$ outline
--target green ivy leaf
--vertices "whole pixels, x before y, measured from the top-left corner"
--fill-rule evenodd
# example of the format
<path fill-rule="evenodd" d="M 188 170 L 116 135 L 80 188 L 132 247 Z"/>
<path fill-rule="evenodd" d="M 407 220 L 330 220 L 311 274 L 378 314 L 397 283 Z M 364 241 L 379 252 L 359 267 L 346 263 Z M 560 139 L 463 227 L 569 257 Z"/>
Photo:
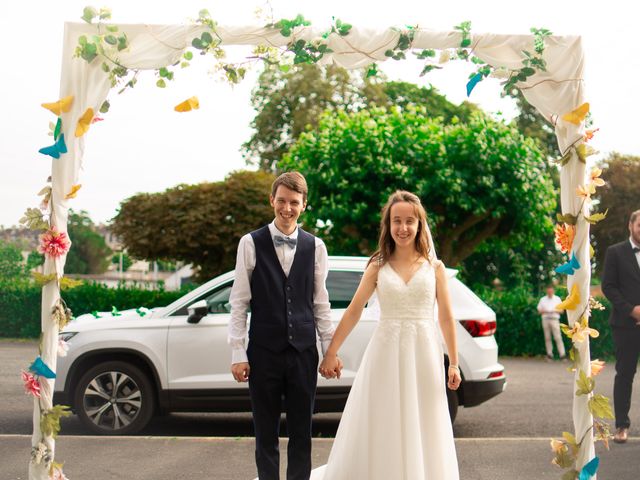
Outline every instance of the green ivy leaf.
<path fill-rule="evenodd" d="M 187 51 L 183 54 L 183 58 L 186 60 L 191 61 L 193 58 L 193 52 L 189 51 Z"/>
<path fill-rule="evenodd" d="M 166 83 L 164 79 L 162 78 L 161 78 L 157 80 L 156 85 L 156 86 L 160 88 L 164 88 L 166 87 Z"/>
<path fill-rule="evenodd" d="M 113 35 L 106 35 L 104 38 L 104 40 L 107 44 L 112 45 L 117 45 L 117 38 Z"/>
<path fill-rule="evenodd" d="M 109 111 L 110 105 L 109 101 L 107 100 L 105 100 L 102 104 L 99 110 L 101 114 L 102 113 L 105 114 Z"/>
<path fill-rule="evenodd" d="M 556 218 L 559 223 L 565 223 L 571 225 L 576 225 L 577 223 L 577 216 L 570 214 L 557 214 Z"/>
<path fill-rule="evenodd" d="M 606 419 L 613 419 L 615 418 L 610 405 L 608 398 L 600 394 L 597 394 L 588 400 L 588 406 L 589 410 L 595 418 L 596 417 Z"/>
<path fill-rule="evenodd" d="M 561 480 L 577 480 L 579 477 L 579 472 L 574 469 L 571 469 L 566 472 L 562 475 Z M 562 468 L 566 468 L 568 467 L 564 467 Z"/>
<path fill-rule="evenodd" d="M 579 377 L 576 381 L 578 388 L 575 394 L 579 396 L 582 395 L 586 395 L 592 392 L 595 386 L 595 381 L 592 377 L 587 377 L 586 373 L 582 369 L 579 372 Z"/>
<path fill-rule="evenodd" d="M 93 20 L 98 14 L 98 13 L 94 7 L 88 6 L 83 9 L 83 14 L 81 18 L 81 19 L 87 23 L 91 24 Z"/>
<path fill-rule="evenodd" d="M 595 224 L 605 219 L 607 215 L 608 211 L 608 209 L 603 213 L 596 213 L 592 215 L 588 216 L 585 216 L 585 220 L 591 224 Z"/>
<path fill-rule="evenodd" d="M 36 208 L 28 208 L 25 212 L 23 216 L 18 222 L 23 225 L 32 230 L 45 230 L 49 228 L 49 224 L 45 221 L 44 221 L 42 212 Z"/>

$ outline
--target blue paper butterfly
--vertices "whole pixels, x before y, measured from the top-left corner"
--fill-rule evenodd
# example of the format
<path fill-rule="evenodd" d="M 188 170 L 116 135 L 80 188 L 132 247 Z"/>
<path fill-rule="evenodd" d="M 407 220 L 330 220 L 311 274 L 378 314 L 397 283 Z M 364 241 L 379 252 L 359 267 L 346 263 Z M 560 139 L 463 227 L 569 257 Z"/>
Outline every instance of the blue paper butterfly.
<path fill-rule="evenodd" d="M 467 94 L 469 97 L 472 91 L 479 82 L 483 79 L 483 75 L 481 73 L 477 73 L 470 79 L 466 86 Z"/>
<path fill-rule="evenodd" d="M 595 475 L 598 469 L 599 465 L 599 457 L 595 456 L 592 460 L 585 464 L 580 473 L 578 479 L 581 480 L 588 480 Z"/>
<path fill-rule="evenodd" d="M 572 275 L 576 272 L 575 271 L 581 268 L 581 266 L 576 257 L 574 252 L 572 252 L 572 256 L 569 262 L 566 263 L 555 268 L 556 272 L 561 274 Z"/>
<path fill-rule="evenodd" d="M 50 379 L 56 378 L 56 375 L 44 362 L 39 355 L 28 369 L 36 375 Z"/>
<path fill-rule="evenodd" d="M 45 154 L 57 159 L 60 158 L 61 154 L 67 153 L 67 147 L 64 138 L 64 134 L 60 134 L 60 135 L 54 144 L 50 146 L 41 148 L 39 151 L 39 153 Z"/>

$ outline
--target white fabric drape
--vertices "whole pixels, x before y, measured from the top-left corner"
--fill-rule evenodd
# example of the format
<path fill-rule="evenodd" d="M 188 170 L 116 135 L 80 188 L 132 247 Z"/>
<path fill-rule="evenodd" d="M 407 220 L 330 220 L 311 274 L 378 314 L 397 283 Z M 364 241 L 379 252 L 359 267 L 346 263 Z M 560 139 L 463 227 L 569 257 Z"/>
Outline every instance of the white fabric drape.
<path fill-rule="evenodd" d="M 96 113 L 110 91 L 110 80 L 101 68 L 102 60 L 98 58 L 90 64 L 73 56 L 80 35 L 96 34 L 97 26 L 78 23 L 66 23 L 65 28 L 60 96 L 74 95 L 74 101 L 70 111 L 61 115 L 68 152 L 52 162 L 52 223 L 60 231 L 67 232 L 68 205 L 64 197 L 79 180 L 86 136 L 77 139 L 74 135 L 77 120 L 90 106 Z M 544 57 L 547 63 L 547 71 L 537 73 L 520 86 L 526 99 L 539 110 L 544 117 L 555 122 L 559 146 L 563 151 L 583 135 L 582 128 L 556 119 L 585 102 L 583 83 L 584 63 L 581 39 L 575 36 L 553 36 L 548 38 Z M 175 63 L 192 42 L 205 28 L 199 25 L 118 25 L 120 31 L 126 33 L 130 43 L 129 48 L 119 54 L 118 62 L 129 68 L 154 69 Z M 346 68 L 362 68 L 374 62 L 387 60 L 383 52 L 396 46 L 400 34 L 394 29 L 383 30 L 361 29 L 354 27 L 346 37 L 331 34 L 327 40 L 333 53 L 326 56 L 322 62 L 334 62 Z M 522 50 L 533 51 L 533 37 L 529 35 L 508 35 L 479 34 L 471 36 L 474 54 L 493 66 L 517 69 L 522 66 Z M 262 45 L 284 46 L 292 39 L 282 37 L 277 31 L 259 26 L 218 26 L 217 33 L 224 45 Z M 569 312 L 569 324 L 573 323 L 588 301 L 590 280 L 588 225 L 582 218 L 578 222 L 574 250 L 582 268 L 569 279 L 569 289 L 575 281 L 580 289 L 581 303 L 575 311 Z M 58 330 L 51 318 L 51 310 L 59 297 L 57 285 L 53 282 L 44 286 L 42 299 L 43 359 L 55 372 Z M 562 212 L 577 215 L 581 202 L 575 193 L 577 187 L 585 182 L 585 165 L 578 161 L 575 157 L 561 170 Z M 457 48 L 461 40 L 460 33 L 416 30 L 412 48 L 436 49 Z M 580 439 L 593 423 L 587 408 L 587 395 L 574 399 L 573 416 L 576 435 Z M 581 467 L 594 456 L 593 439 L 588 433 L 577 464 Z M 579 346 L 580 368 L 590 376 L 589 347 L 587 342 Z M 295 31 L 294 38 L 314 39 L 321 37 L 323 30 L 306 27 Z M 46 259 L 45 273 L 57 272 L 60 277 L 63 273 L 65 257 L 56 260 Z M 54 381 L 43 380 L 42 406 L 50 408 Z M 33 446 L 42 438 L 39 428 L 40 405 L 35 401 Z M 49 476 L 43 466 L 30 464 L 30 479 L 44 480 Z M 56 442 L 47 437 L 44 442 L 53 450 Z"/>

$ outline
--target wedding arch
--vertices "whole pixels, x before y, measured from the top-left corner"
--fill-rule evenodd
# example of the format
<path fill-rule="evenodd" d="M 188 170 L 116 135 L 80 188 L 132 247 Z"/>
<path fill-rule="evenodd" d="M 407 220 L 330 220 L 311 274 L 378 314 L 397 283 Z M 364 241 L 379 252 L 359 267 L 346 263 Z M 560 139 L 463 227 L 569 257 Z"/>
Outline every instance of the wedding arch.
<path fill-rule="evenodd" d="M 589 108 L 584 87 L 584 54 L 580 36 L 555 36 L 543 29 L 532 29 L 531 35 L 473 34 L 467 21 L 448 31 L 433 31 L 417 27 L 377 29 L 359 28 L 335 19 L 326 29 L 315 28 L 301 16 L 261 26 L 224 26 L 216 24 L 205 10 L 192 23 L 179 25 L 122 25 L 110 23 L 110 11 L 85 8 L 84 23 L 65 23 L 65 28 L 59 100 L 42 105 L 59 117 L 54 129 L 54 144 L 39 150 L 53 159 L 50 183 L 42 189 L 40 208 L 29 208 L 22 222 L 31 228 L 44 230 L 39 247 L 45 255 L 44 273 L 35 277 L 42 286 L 42 300 L 40 354 L 23 377 L 27 391 L 34 395 L 33 431 L 29 475 L 31 480 L 63 479 L 62 464 L 53 460 L 60 418 L 68 414 L 65 406 L 53 406 L 52 398 L 58 354 L 64 354 L 64 344 L 59 343 L 58 332 L 72 317 L 59 292 L 73 285 L 64 275 L 65 256 L 71 244 L 66 235 L 69 201 L 77 195 L 86 135 L 99 112 L 108 110 L 107 96 L 114 87 L 133 87 L 140 70 L 155 70 L 160 88 L 173 79 L 175 65 L 185 67 L 199 55 L 213 54 L 220 71 L 232 82 L 242 81 L 248 61 L 267 62 L 288 70 L 299 63 L 335 63 L 348 69 L 366 68 L 369 75 L 375 75 L 378 61 L 405 59 L 409 54 L 424 62 L 422 75 L 450 60 L 468 61 L 476 67 L 467 84 L 467 95 L 486 77 L 502 78 L 506 92 L 515 88 L 554 126 L 561 153 L 561 215 L 557 215 L 556 240 L 569 260 L 557 270 L 567 275 L 568 298 L 562 304 L 567 309 L 569 327 L 564 331 L 573 341 L 575 381 L 573 408 L 574 435 L 564 431 L 562 438 L 551 442 L 555 463 L 566 471 L 563 478 L 594 478 L 599 458 L 595 456 L 594 439 L 608 440 L 608 427 L 600 419 L 612 416 L 607 398 L 595 394 L 593 377 L 601 366 L 590 361 L 589 336 L 598 336 L 588 325 L 590 310 L 599 306 L 590 296 L 590 263 L 589 226 L 605 216 L 591 213 L 590 196 L 602 182 L 598 168 L 587 172 L 586 158 L 596 151 L 587 143 L 594 133 L 585 127 Z M 225 63 L 223 47 L 231 45 L 254 46 L 246 62 Z M 180 112 L 199 107 L 196 96 L 175 107 Z"/>

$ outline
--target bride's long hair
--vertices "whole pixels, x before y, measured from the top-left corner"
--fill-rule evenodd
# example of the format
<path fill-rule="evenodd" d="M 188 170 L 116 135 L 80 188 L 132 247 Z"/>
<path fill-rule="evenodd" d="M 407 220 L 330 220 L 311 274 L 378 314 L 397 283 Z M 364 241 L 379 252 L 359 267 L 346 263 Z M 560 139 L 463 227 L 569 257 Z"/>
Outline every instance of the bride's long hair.
<path fill-rule="evenodd" d="M 428 225 L 426 212 L 418 196 L 408 191 L 399 190 L 392 193 L 383 208 L 381 214 L 380 232 L 378 244 L 378 248 L 372 255 L 367 265 L 373 262 L 375 262 L 381 265 L 387 262 L 395 250 L 396 245 L 391 235 L 391 207 L 395 204 L 401 202 L 407 202 L 414 206 L 414 211 L 418 220 L 418 227 L 415 239 L 415 248 L 418 253 L 430 262 L 435 258 L 435 251 L 433 247 L 430 231 Z"/>

